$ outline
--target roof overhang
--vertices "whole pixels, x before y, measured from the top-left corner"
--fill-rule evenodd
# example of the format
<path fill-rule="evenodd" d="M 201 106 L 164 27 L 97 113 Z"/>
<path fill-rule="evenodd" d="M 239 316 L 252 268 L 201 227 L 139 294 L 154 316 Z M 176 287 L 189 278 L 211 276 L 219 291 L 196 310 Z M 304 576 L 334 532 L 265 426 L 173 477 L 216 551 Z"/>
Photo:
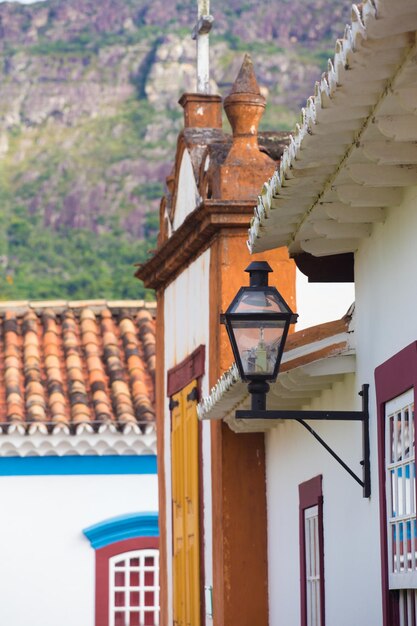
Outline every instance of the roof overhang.
<path fill-rule="evenodd" d="M 355 372 L 355 355 L 352 319 L 348 313 L 344 318 L 300 331 L 289 337 L 281 366 L 281 371 L 276 382 L 272 384 L 268 397 L 268 409 L 284 409 L 293 410 L 300 409 L 346 375 Z M 236 432 L 255 432 L 264 431 L 275 426 L 278 420 L 239 420 L 234 417 L 236 409 L 250 409 L 250 399 L 246 383 L 241 380 L 236 366 L 234 363 L 231 368 L 222 375 L 208 397 L 202 399 L 198 406 L 199 419 L 207 420 L 224 420 Z"/>
<path fill-rule="evenodd" d="M 403 188 L 417 183 L 417 70 L 416 57 L 417 3 L 413 0 L 365 0 L 362 5 L 352 7 L 352 24 L 347 27 L 343 39 L 337 41 L 335 56 L 302 112 L 302 118 L 274 176 L 264 185 L 250 227 L 248 245 L 253 253 L 286 245 L 292 257 L 305 253 L 320 257 L 355 252 L 362 239 L 370 235 L 374 223 L 383 221 L 386 210 L 401 203 Z"/>

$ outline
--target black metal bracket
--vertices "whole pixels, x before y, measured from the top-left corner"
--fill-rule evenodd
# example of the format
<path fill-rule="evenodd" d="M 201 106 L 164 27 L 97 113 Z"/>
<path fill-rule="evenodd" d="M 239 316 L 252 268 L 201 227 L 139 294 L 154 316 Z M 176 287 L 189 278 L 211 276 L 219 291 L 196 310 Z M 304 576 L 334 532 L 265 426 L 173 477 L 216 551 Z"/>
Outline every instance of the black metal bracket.
<path fill-rule="evenodd" d="M 238 419 L 260 419 L 265 420 L 272 419 L 293 420 L 299 423 L 310 432 L 313 436 L 350 475 L 363 489 L 363 497 L 369 498 L 371 494 L 370 453 L 369 424 L 369 384 L 364 384 L 359 394 L 362 398 L 362 411 L 318 411 L 264 410 L 237 410 L 235 416 Z M 362 421 L 363 459 L 361 462 L 363 469 L 363 475 L 362 479 L 345 463 L 337 453 L 333 451 L 330 447 L 312 427 L 305 420 L 355 421 Z"/>

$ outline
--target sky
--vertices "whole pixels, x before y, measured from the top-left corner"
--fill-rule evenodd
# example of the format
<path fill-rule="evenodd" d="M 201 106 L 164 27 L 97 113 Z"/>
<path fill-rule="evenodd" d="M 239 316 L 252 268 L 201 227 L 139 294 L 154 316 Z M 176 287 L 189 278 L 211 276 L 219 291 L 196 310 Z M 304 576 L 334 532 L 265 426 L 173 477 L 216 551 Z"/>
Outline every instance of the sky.
<path fill-rule="evenodd" d="M 299 315 L 295 330 L 298 331 L 308 327 L 342 318 L 347 312 L 349 308 L 355 301 L 355 296 L 354 283 L 309 283 L 307 278 L 297 268 L 296 292 L 297 290 L 297 312 Z"/>

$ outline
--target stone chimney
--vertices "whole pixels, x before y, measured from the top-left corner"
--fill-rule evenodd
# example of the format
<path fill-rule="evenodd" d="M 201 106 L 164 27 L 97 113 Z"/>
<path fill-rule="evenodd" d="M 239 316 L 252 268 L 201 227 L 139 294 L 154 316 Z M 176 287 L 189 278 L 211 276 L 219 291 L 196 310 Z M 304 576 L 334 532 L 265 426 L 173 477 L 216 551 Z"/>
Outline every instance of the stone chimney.
<path fill-rule="evenodd" d="M 220 96 L 216 95 L 211 95 L 196 93 L 185 93 L 178 102 L 184 108 L 184 128 L 209 128 L 222 129 L 222 100 Z"/>
<path fill-rule="evenodd" d="M 255 75 L 252 61 L 249 55 L 246 55 L 236 80 L 224 102 L 224 108 L 232 128 L 233 136 L 232 146 L 223 164 L 220 166 L 214 192 L 216 197 L 233 200 L 248 200 L 252 197 L 255 201 L 263 183 L 271 176 L 276 168 L 276 162 L 258 148 L 258 127 L 265 108 L 265 99 L 261 94 Z"/>

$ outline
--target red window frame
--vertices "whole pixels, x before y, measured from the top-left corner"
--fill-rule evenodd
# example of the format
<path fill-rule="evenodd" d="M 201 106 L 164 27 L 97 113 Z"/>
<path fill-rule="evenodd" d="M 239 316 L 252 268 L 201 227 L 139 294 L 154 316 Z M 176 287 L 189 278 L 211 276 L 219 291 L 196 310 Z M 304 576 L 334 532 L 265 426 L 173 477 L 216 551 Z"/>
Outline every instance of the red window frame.
<path fill-rule="evenodd" d="M 95 626 L 108 626 L 109 622 L 109 560 L 114 556 L 135 550 L 152 549 L 159 549 L 159 537 L 138 537 L 117 542 L 96 550 L 96 558 L 95 562 L 96 580 L 95 607 Z"/>
<path fill-rule="evenodd" d="M 323 508 L 322 475 L 319 475 L 299 485 L 299 534 L 300 556 L 300 588 L 301 610 L 301 626 L 307 626 L 307 604 L 306 589 L 307 583 L 306 560 L 305 529 L 305 510 L 314 506 L 318 506 L 318 522 L 319 544 L 320 566 L 320 592 L 321 622 L 320 626 L 325 626 L 325 599 L 324 558 Z"/>
<path fill-rule="evenodd" d="M 388 569 L 388 552 L 386 527 L 387 519 L 385 473 L 385 404 L 410 389 L 414 388 L 414 402 L 416 406 L 417 372 L 417 342 L 413 342 L 379 366 L 375 370 L 375 377 L 377 413 L 378 458 L 379 480 L 380 524 L 380 538 L 381 564 L 382 570 L 381 574 L 383 609 L 383 626 L 397 626 L 399 618 L 399 592 L 389 590 Z"/>

